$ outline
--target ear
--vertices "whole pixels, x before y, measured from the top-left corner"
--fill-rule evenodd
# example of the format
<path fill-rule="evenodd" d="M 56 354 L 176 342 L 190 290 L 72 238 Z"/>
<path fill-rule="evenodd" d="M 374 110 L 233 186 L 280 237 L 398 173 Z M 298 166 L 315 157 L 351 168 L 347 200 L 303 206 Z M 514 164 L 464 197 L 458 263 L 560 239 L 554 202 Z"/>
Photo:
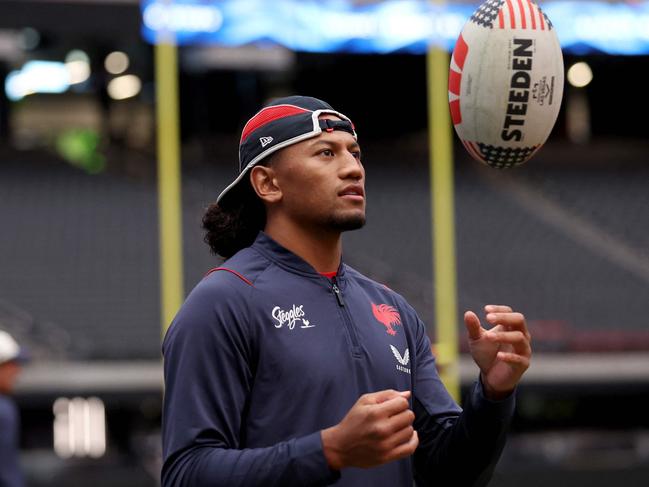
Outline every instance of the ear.
<path fill-rule="evenodd" d="M 253 188 L 259 198 L 266 203 L 274 203 L 279 202 L 282 198 L 282 192 L 279 186 L 275 172 L 272 167 L 256 166 L 252 168 L 250 175 L 250 181 Z"/>

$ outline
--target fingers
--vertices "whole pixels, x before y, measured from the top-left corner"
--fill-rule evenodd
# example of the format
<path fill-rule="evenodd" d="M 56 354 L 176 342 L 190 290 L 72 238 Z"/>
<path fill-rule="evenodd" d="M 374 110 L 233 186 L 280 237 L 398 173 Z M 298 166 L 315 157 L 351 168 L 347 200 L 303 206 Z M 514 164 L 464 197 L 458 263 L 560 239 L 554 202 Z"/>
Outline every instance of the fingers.
<path fill-rule="evenodd" d="M 408 426 L 392 434 L 389 439 L 387 444 L 388 448 L 392 449 L 398 447 L 407 442 L 411 439 L 412 435 L 415 430 L 412 426 Z"/>
<path fill-rule="evenodd" d="M 413 410 L 408 409 L 389 418 L 387 423 L 386 430 L 389 434 L 393 434 L 411 426 L 414 421 L 415 417 Z M 403 441 L 407 440 L 406 437 Z"/>
<path fill-rule="evenodd" d="M 513 365 L 518 364 L 528 367 L 532 352 L 531 347 L 531 336 L 528 330 L 525 317 L 522 313 L 513 311 L 511 307 L 504 305 L 488 305 L 484 307 L 487 313 L 486 320 L 493 327 L 482 335 L 486 340 L 503 345 L 508 345 L 512 348 L 499 350 L 497 357 L 502 360 Z"/>
<path fill-rule="evenodd" d="M 375 424 L 372 435 L 379 449 L 383 451 L 385 456 L 392 458 L 394 448 L 400 448 L 411 441 L 414 430 L 412 424 L 415 418 L 414 411 L 407 409 L 399 413 L 383 420 Z M 384 458 L 383 461 L 391 461 Z"/>
<path fill-rule="evenodd" d="M 410 405 L 405 397 L 398 396 L 373 407 L 373 414 L 376 419 L 380 421 L 376 427 L 375 433 L 377 437 L 385 439 L 390 445 L 395 446 L 407 441 L 410 437 L 412 433 L 412 425 L 415 419 L 415 414 L 409 407 Z"/>
<path fill-rule="evenodd" d="M 487 314 L 486 318 L 489 323 L 493 325 L 500 325 L 509 330 L 519 330 L 524 334 L 527 340 L 531 340 L 531 337 L 528 331 L 525 318 L 523 314 L 516 312 L 491 312 Z"/>
<path fill-rule="evenodd" d="M 497 357 L 498 359 L 508 363 L 515 366 L 519 366 L 525 369 L 529 368 L 530 362 L 530 357 L 522 355 L 516 353 L 502 352 L 498 352 Z"/>
<path fill-rule="evenodd" d="M 521 330 L 529 341 L 531 338 L 528 332 L 524 315 L 520 313 L 514 312 L 510 306 L 502 305 L 486 305 L 485 308 L 487 321 L 493 326 L 492 330 L 496 327 L 503 327 L 507 329 Z M 466 311 L 464 317 L 465 325 L 471 340 L 476 340 L 481 338 L 486 331 L 481 325 L 478 317 L 473 311 Z"/>
<path fill-rule="evenodd" d="M 416 415 L 410 408 L 409 400 L 411 391 L 384 390 L 379 392 L 366 394 L 361 397 L 338 425 L 322 431 L 323 451 L 330 467 L 338 470 L 350 466 L 368 468 L 411 455 L 418 446 L 418 437 L 412 426 Z"/>
<path fill-rule="evenodd" d="M 464 315 L 464 320 L 467 331 L 470 339 L 475 340 L 479 339 L 482 335 L 484 331 L 481 325 L 478 317 L 475 313 L 471 311 L 467 311 Z"/>
<path fill-rule="evenodd" d="M 376 406 L 376 410 L 377 414 L 386 417 L 390 417 L 409 409 L 409 402 L 403 395 L 398 395 L 388 400 L 381 403 Z"/>
<path fill-rule="evenodd" d="M 513 311 L 511 307 L 506 305 L 486 305 L 485 308 L 485 312 L 490 313 L 508 313 Z"/>
<path fill-rule="evenodd" d="M 412 425 L 416 416 L 409 407 L 409 403 L 407 399 L 410 395 L 410 391 L 403 392 L 379 404 L 372 405 L 368 416 L 375 422 L 371 433 L 376 446 L 383 451 L 380 462 L 383 463 L 407 456 L 412 454 L 418 445 L 418 438 Z"/>
<path fill-rule="evenodd" d="M 411 437 L 407 442 L 400 445 L 393 449 L 390 453 L 388 461 L 396 460 L 410 456 L 414 453 L 419 443 L 418 434 L 416 430 L 414 430 Z"/>
<path fill-rule="evenodd" d="M 516 312 L 501 312 L 499 313 L 491 312 L 486 315 L 487 321 L 492 324 L 501 324 L 507 326 L 521 327 L 525 325 L 525 318 L 523 314 Z"/>
<path fill-rule="evenodd" d="M 365 394 L 360 398 L 359 402 L 366 404 L 380 404 L 395 398 L 402 397 L 402 393 L 395 390 L 389 389 L 371 393 Z M 409 391 L 407 391 L 409 395 Z"/>
<path fill-rule="evenodd" d="M 531 355 L 531 348 L 528 337 L 521 331 L 490 331 L 486 335 L 486 339 L 492 342 L 496 342 L 502 344 L 507 344 L 511 345 L 516 353 L 526 355 Z"/>

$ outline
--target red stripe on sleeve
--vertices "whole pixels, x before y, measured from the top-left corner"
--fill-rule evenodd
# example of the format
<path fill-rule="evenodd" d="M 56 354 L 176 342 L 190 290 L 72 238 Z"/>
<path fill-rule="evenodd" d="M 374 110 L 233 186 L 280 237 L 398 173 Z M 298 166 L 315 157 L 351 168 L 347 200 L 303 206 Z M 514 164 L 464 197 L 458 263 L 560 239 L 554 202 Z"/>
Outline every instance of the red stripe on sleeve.
<path fill-rule="evenodd" d="M 539 15 L 541 30 L 545 30 L 545 23 L 543 13 L 540 8 L 541 7 L 537 7 L 537 8 Z"/>
<path fill-rule="evenodd" d="M 226 268 L 222 267 L 217 267 L 219 268 L 214 268 L 210 270 L 206 273 L 204 277 L 206 277 L 212 273 L 218 271 L 226 271 L 236 276 L 247 284 L 254 287 L 251 281 L 247 279 L 239 273 L 231 269 Z"/>

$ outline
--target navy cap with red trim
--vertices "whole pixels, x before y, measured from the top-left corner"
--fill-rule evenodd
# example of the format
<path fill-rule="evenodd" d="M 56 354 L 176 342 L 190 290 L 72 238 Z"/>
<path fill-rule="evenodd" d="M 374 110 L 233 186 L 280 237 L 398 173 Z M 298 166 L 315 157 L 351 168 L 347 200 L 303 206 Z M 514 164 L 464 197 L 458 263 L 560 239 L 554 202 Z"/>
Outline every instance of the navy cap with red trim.
<path fill-rule="evenodd" d="M 283 148 L 319 135 L 324 131 L 342 130 L 350 133 L 353 137 L 357 138 L 354 126 L 349 118 L 334 109 L 327 103 L 316 98 L 303 96 L 291 96 L 277 99 L 262 109 L 249 120 L 243 128 L 239 148 L 239 174 L 235 180 L 223 190 L 217 199 L 217 203 L 221 206 L 236 206 L 239 199 L 237 190 L 243 184 L 249 184 L 246 176 L 252 167 L 260 163 L 270 155 Z M 323 114 L 333 114 L 341 120 L 318 119 Z"/>

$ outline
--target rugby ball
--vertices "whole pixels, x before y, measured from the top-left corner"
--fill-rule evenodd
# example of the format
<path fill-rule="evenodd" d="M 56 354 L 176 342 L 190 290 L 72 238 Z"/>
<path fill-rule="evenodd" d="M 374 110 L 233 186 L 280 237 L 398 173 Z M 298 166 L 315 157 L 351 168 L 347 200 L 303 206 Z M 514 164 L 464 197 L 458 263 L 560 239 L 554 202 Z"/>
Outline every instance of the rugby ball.
<path fill-rule="evenodd" d="M 557 119 L 563 93 L 564 75 L 562 52 L 553 25 L 536 3 L 528 0 L 488 0 L 481 4 L 463 27 L 452 54 L 449 76 L 449 100 L 451 116 L 455 129 L 464 146 L 473 158 L 494 168 L 511 168 L 522 164 L 531 158 L 545 143 Z"/>

